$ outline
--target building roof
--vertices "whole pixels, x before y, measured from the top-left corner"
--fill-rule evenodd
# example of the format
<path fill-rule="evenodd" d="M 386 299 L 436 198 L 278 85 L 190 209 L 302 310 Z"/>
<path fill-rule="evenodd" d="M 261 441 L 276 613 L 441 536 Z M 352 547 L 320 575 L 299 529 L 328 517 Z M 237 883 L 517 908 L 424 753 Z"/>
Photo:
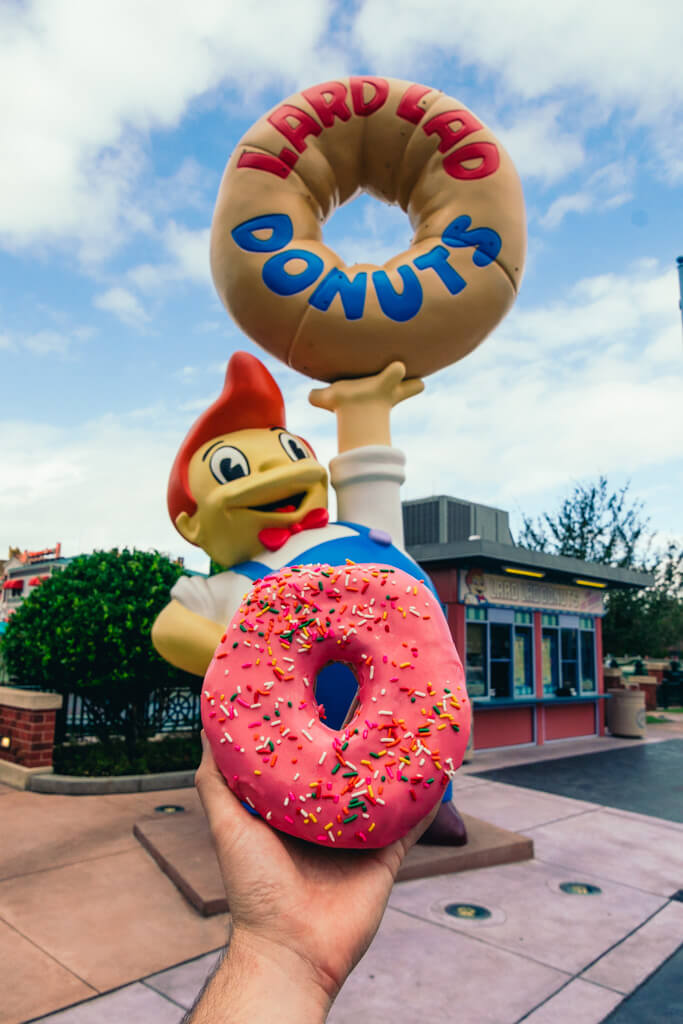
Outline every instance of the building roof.
<path fill-rule="evenodd" d="M 456 562 L 461 567 L 477 565 L 483 569 L 500 570 L 503 566 L 544 572 L 544 579 L 571 584 L 576 578 L 606 583 L 610 589 L 644 588 L 654 585 L 654 577 L 651 573 L 588 562 L 570 557 L 554 555 L 488 540 L 477 539 L 440 544 L 419 544 L 406 547 L 409 553 L 420 565 L 436 568 L 440 565 Z"/>
<path fill-rule="evenodd" d="M 570 584 L 579 579 L 602 583 L 613 589 L 624 588 L 642 589 L 654 585 L 654 576 L 650 573 L 584 561 L 576 558 L 529 550 L 515 545 L 509 526 L 509 517 L 507 511 L 444 495 L 403 502 L 403 515 L 406 549 L 419 564 L 435 568 L 454 564 L 498 571 L 507 567 L 542 572 L 546 580 Z"/>

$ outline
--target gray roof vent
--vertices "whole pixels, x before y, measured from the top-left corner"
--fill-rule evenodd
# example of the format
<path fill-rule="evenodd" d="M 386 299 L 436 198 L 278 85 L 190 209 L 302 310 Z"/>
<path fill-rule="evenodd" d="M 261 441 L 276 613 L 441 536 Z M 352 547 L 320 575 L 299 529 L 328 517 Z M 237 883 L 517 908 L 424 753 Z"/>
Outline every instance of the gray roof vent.
<path fill-rule="evenodd" d="M 479 539 L 507 545 L 514 545 L 509 525 L 509 515 L 506 511 L 444 495 L 402 502 L 405 540 L 406 547 L 428 544 L 442 544 Z"/>

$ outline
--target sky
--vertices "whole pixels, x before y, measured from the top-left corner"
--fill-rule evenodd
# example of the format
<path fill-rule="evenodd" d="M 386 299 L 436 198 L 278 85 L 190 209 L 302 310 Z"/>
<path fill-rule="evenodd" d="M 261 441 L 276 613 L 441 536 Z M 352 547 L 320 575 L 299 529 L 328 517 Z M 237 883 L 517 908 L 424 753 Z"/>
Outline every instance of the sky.
<path fill-rule="evenodd" d="M 676 257 L 683 253 L 683 64 L 680 47 L 683 18 L 678 0 L 516 0 L 432 0 L 292 0 L 284 6 L 273 2 L 124 0 L 108 5 L 84 0 L 0 0 L 0 558 L 12 546 L 39 550 L 61 541 L 64 555 L 120 546 L 160 549 L 202 571 L 209 560 L 177 535 L 165 508 L 166 481 L 176 450 L 194 419 L 219 393 L 230 353 L 241 348 L 261 356 L 286 395 L 289 428 L 309 439 L 324 462 L 336 454 L 334 418 L 306 402 L 313 383 L 266 355 L 233 324 L 214 291 L 208 267 L 209 227 L 223 168 L 240 138 L 263 113 L 303 87 L 351 74 L 373 74 L 424 83 L 460 100 L 494 131 L 512 157 L 522 181 L 528 217 L 528 258 L 518 301 L 503 323 L 467 358 L 427 378 L 425 392 L 395 409 L 393 439 L 408 457 L 405 499 L 444 493 L 509 510 L 514 533 L 523 517 L 554 509 L 576 483 L 604 475 L 642 501 L 660 538 L 682 535 L 683 352 Z M 410 245 L 411 227 L 404 212 L 363 195 L 331 216 L 323 239 L 347 260 L 381 263 Z"/>

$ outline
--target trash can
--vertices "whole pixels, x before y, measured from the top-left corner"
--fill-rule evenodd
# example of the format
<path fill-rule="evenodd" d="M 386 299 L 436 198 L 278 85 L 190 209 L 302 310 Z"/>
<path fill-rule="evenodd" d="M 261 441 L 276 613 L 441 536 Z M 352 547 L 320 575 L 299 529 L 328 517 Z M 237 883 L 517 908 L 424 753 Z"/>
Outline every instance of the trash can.
<path fill-rule="evenodd" d="M 467 745 L 463 757 L 463 763 L 469 763 L 473 760 L 474 754 L 474 719 L 471 702 L 470 703 L 470 731 Z"/>
<path fill-rule="evenodd" d="M 628 689 L 608 689 L 609 697 L 607 708 L 607 725 L 611 734 L 615 736 L 638 738 L 644 738 L 646 725 L 645 695 L 640 689 L 632 688 Z"/>

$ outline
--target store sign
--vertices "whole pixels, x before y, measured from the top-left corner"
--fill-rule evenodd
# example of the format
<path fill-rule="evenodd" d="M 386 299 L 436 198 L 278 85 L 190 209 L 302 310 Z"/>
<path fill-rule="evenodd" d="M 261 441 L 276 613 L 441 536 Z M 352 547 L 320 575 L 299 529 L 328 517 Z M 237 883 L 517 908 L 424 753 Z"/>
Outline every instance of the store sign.
<path fill-rule="evenodd" d="M 556 583 L 524 579 L 486 573 L 478 568 L 459 571 L 459 601 L 467 605 L 484 606 L 489 604 L 597 616 L 604 615 L 603 593 L 586 588 L 570 586 Z"/>

